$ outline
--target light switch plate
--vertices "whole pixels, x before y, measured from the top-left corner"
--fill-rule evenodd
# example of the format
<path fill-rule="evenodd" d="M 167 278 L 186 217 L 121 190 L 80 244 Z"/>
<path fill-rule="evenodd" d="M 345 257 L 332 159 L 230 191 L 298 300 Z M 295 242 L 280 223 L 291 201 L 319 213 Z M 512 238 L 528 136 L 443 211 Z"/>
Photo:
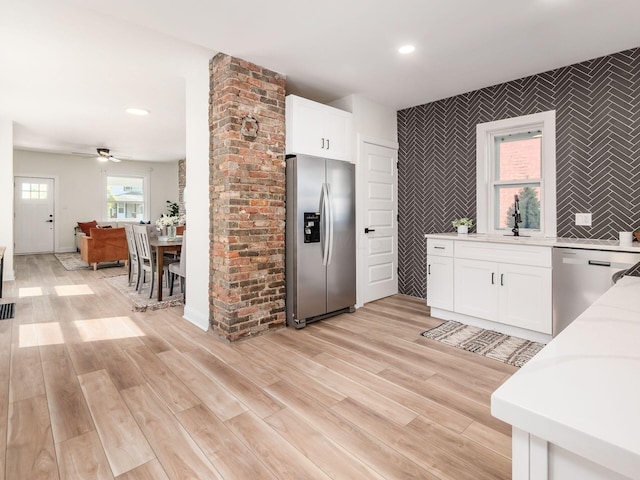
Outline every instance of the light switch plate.
<path fill-rule="evenodd" d="M 575 216 L 575 225 L 580 226 L 592 226 L 592 214 L 590 213 L 576 213 Z"/>

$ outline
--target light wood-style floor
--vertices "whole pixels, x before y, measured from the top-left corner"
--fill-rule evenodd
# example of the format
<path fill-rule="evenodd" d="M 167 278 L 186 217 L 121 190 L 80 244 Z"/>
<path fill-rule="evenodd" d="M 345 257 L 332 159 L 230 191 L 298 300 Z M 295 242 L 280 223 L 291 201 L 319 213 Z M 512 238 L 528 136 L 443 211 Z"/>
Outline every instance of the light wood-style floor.
<path fill-rule="evenodd" d="M 134 314 L 124 298 L 102 278 L 124 270 L 65 271 L 52 255 L 16 257 L 17 282 L 5 283 L 5 301 L 16 301 L 17 318 L 0 322 L 0 480 L 71 479 L 379 479 L 454 479 L 493 480 L 510 478 L 510 428 L 490 415 L 490 393 L 516 370 L 512 367 L 422 338 L 419 333 L 441 322 L 430 318 L 422 300 L 400 295 L 372 303 L 354 313 L 315 323 L 300 331 L 288 329 L 229 345 L 182 320 L 180 307 Z"/>

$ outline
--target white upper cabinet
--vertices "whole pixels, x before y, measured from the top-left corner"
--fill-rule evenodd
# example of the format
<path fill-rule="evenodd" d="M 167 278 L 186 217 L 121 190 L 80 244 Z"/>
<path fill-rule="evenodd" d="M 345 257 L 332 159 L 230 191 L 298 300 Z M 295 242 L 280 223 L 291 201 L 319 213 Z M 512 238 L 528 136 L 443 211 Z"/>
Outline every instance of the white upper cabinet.
<path fill-rule="evenodd" d="M 293 95 L 287 95 L 286 100 L 286 154 L 306 154 L 340 160 L 351 161 L 351 113 Z"/>

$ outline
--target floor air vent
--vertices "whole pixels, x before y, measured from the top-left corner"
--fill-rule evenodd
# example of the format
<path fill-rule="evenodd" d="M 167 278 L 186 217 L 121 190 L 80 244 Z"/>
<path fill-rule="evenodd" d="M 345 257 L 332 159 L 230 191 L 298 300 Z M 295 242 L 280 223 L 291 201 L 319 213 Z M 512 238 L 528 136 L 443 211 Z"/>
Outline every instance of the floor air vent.
<path fill-rule="evenodd" d="M 12 318 L 14 318 L 15 312 L 15 303 L 8 303 L 4 304 L 0 304 L 0 320 L 4 320 Z"/>

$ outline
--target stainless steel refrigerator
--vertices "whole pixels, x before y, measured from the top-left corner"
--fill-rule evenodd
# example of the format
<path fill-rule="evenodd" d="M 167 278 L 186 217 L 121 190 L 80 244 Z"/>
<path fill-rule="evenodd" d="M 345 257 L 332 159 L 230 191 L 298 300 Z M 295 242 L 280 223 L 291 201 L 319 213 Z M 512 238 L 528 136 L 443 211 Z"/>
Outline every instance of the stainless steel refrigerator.
<path fill-rule="evenodd" d="M 353 311 L 356 300 L 355 166 L 351 163 L 305 155 L 297 155 L 287 159 L 286 246 L 287 325 L 302 328 L 308 323 L 346 311 Z"/>

